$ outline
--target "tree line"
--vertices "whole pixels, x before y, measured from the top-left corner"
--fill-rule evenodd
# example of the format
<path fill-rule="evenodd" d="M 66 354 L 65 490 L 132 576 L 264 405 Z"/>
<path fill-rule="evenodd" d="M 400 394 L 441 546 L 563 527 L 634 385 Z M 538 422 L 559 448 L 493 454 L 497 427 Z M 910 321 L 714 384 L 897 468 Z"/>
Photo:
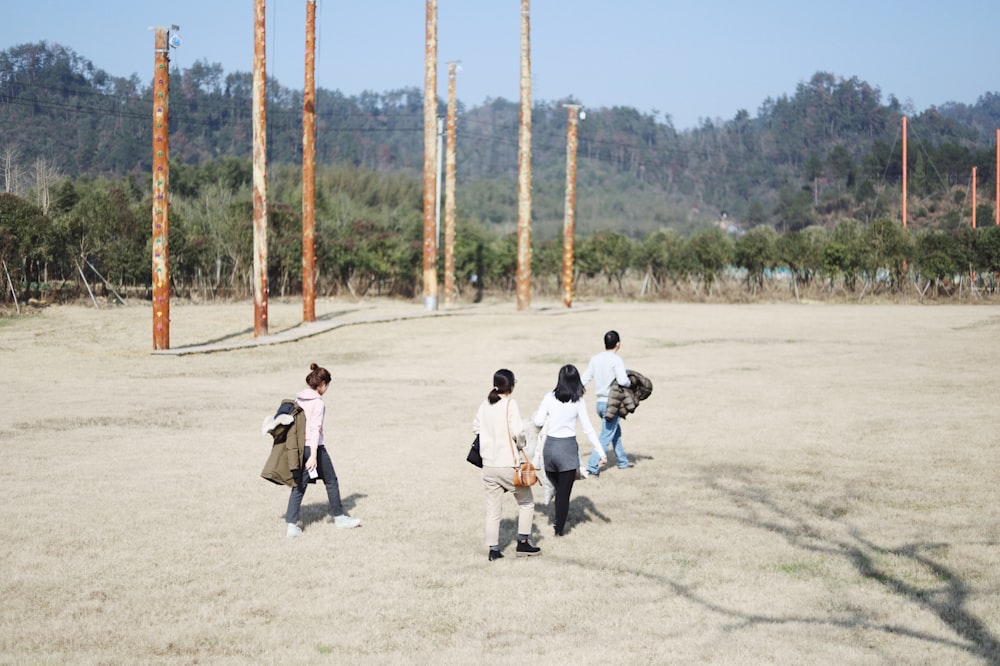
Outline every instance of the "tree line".
<path fill-rule="evenodd" d="M 577 179 L 577 280 L 579 288 L 662 297 L 718 293 L 719 285 L 741 284 L 750 294 L 782 279 L 794 294 L 803 289 L 847 294 L 917 287 L 920 295 L 962 293 L 965 286 L 992 290 L 993 230 L 971 230 L 970 167 L 977 164 L 980 192 L 991 193 L 995 164 L 992 134 L 1000 123 L 1000 94 L 986 93 L 972 106 L 949 103 L 917 114 L 863 81 L 820 72 L 788 94 L 765 100 L 754 116 L 742 109 L 731 120 L 705 119 L 694 130 L 676 131 L 668 114 L 621 107 L 590 109 L 580 132 Z M 138 79 L 110 76 L 71 50 L 41 42 L 0 51 L 0 255 L 9 271 L 9 291 L 47 297 L 60 289 L 81 289 L 80 279 L 132 291 L 149 287 L 151 88 Z M 415 88 L 353 96 L 318 90 L 317 258 L 321 274 L 320 293 L 413 295 L 419 291 L 422 233 L 422 91 Z M 249 294 L 252 204 L 250 196 L 251 74 L 224 72 L 218 64 L 198 62 L 171 72 L 171 268 L 176 292 L 226 296 Z M 459 106 L 456 266 L 461 290 L 499 289 L 511 289 L 516 253 L 518 105 L 498 98 L 474 107 Z M 280 295 L 300 289 L 300 228 L 301 92 L 268 82 L 270 285 Z M 561 100 L 534 104 L 532 209 L 535 289 L 557 293 L 564 199 L 566 111 Z M 911 115 L 909 230 L 898 235 L 902 162 L 899 125 L 903 113 Z M 995 201 L 977 201 L 977 219 L 993 220 Z"/>
<path fill-rule="evenodd" d="M 752 296 L 779 283 L 797 298 L 801 292 L 838 298 L 914 291 L 922 298 L 952 298 L 975 292 L 994 293 L 1000 268 L 1000 228 L 995 225 L 953 233 L 932 229 L 905 230 L 899 222 L 881 218 L 868 223 L 846 218 L 830 229 L 817 226 L 781 233 L 765 225 L 737 234 L 713 226 L 685 236 L 673 230 L 659 230 L 639 239 L 616 230 L 601 230 L 575 239 L 575 287 L 587 294 L 651 298 L 710 298 L 728 284 Z M 137 178 L 62 180 L 54 189 L 47 212 L 27 198 L 0 193 L 0 258 L 4 271 L 4 301 L 35 299 L 45 302 L 81 297 L 89 289 L 108 298 L 131 294 L 149 298 L 151 269 L 150 192 Z M 422 196 L 419 179 L 343 167 L 319 168 L 316 191 L 318 295 L 386 295 L 410 298 L 421 292 Z M 251 296 L 252 292 L 252 206 L 250 161 L 229 158 L 196 166 L 176 165 L 174 196 L 170 211 L 169 250 L 172 293 L 201 299 Z M 454 248 L 458 298 L 476 299 L 485 293 L 514 294 L 517 246 L 515 233 L 498 234 L 478 220 L 459 214 Z M 286 165 L 272 171 L 268 220 L 269 283 L 274 296 L 301 294 L 301 187 L 298 169 Z M 533 239 L 533 291 L 554 297 L 561 293 L 562 239 Z"/>
<path fill-rule="evenodd" d="M 948 103 L 916 113 L 868 82 L 819 71 L 789 94 L 766 98 L 755 113 L 740 109 L 732 119 L 706 118 L 694 129 L 677 131 L 668 112 L 642 111 L 624 106 L 590 109 L 579 131 L 578 220 L 583 234 L 611 228 L 637 238 L 664 228 L 687 234 L 708 228 L 723 212 L 746 228 L 763 225 L 787 232 L 818 224 L 830 228 L 845 217 L 867 222 L 898 215 L 902 157 L 900 127 L 902 114 L 910 118 L 909 191 L 914 200 L 910 226 L 954 231 L 970 220 L 971 167 L 976 166 L 980 192 L 993 192 L 995 128 L 1000 127 L 1000 93 L 984 93 L 975 105 Z M 0 51 L 0 174 L 4 191 L 18 193 L 44 188 L 55 177 L 141 176 L 151 169 L 151 85 L 137 77 L 114 77 L 67 48 L 40 42 Z M 385 173 L 420 174 L 423 162 L 423 93 L 418 87 L 351 96 L 321 88 L 317 92 L 317 162 Z M 199 61 L 171 71 L 171 156 L 182 164 L 197 165 L 226 157 L 245 158 L 251 155 L 252 74 L 224 71 L 220 65 Z M 516 223 L 516 182 L 519 104 L 515 101 L 489 99 L 476 106 L 459 105 L 457 146 L 458 207 L 501 234 Z M 567 117 L 563 102 L 587 103 L 576 99 L 537 101 L 532 109 L 533 221 L 537 235 L 555 238 L 561 229 Z M 302 92 L 268 80 L 268 164 L 301 164 Z"/>

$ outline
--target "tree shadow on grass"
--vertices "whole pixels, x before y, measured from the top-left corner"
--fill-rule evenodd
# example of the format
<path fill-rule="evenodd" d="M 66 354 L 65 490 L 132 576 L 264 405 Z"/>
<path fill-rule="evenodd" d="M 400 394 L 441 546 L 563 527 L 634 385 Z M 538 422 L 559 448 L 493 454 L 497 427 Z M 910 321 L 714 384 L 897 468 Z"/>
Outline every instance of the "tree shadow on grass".
<path fill-rule="evenodd" d="M 947 544 L 917 542 L 893 548 L 881 546 L 854 529 L 849 530 L 850 540 L 822 534 L 821 528 L 782 505 L 764 485 L 751 483 L 749 470 L 730 468 L 721 473 L 714 468 L 706 470 L 704 484 L 729 498 L 738 511 L 731 514 L 711 514 L 715 517 L 780 536 L 794 547 L 826 557 L 841 558 L 852 565 L 863 577 L 883 585 L 886 590 L 915 605 L 918 609 L 930 611 L 957 635 L 954 639 L 944 638 L 900 624 L 873 622 L 862 609 L 852 611 L 851 616 L 809 615 L 771 615 L 724 606 L 704 597 L 697 591 L 700 585 L 688 586 L 664 575 L 618 565 L 614 569 L 668 588 L 677 595 L 715 614 L 733 620 L 727 629 L 731 631 L 753 626 L 790 624 L 835 627 L 850 631 L 863 629 L 953 648 L 980 658 L 989 666 L 1000 666 L 1000 641 L 983 622 L 965 608 L 970 592 L 968 585 L 952 570 L 933 559 L 930 553 L 945 548 Z M 878 559 L 887 557 L 902 558 L 925 569 L 939 585 L 927 588 L 910 583 L 879 566 Z M 593 567 L 591 562 L 566 558 L 566 562 L 587 569 Z"/>
<path fill-rule="evenodd" d="M 923 610 L 933 614 L 956 634 L 956 640 L 947 640 L 898 624 L 872 622 L 859 610 L 847 619 L 824 617 L 772 617 L 747 613 L 740 624 L 806 623 L 869 629 L 955 647 L 980 658 L 992 666 L 1000 666 L 1000 641 L 981 620 L 966 609 L 971 590 L 956 572 L 934 559 L 933 552 L 948 548 L 949 544 L 918 541 L 894 547 L 880 545 L 857 529 L 838 521 L 839 516 L 822 507 L 813 507 L 814 514 L 847 527 L 848 538 L 824 532 L 818 520 L 813 521 L 782 503 L 766 485 L 753 482 L 749 470 L 742 468 L 706 469 L 706 485 L 731 500 L 737 512 L 714 516 L 733 521 L 745 527 L 763 530 L 780 537 L 793 547 L 828 558 L 838 558 L 847 562 L 864 578 L 879 583 L 889 592 Z M 927 574 L 932 583 L 916 585 L 878 562 L 904 560 Z M 742 613 L 727 611 L 738 617 Z"/>

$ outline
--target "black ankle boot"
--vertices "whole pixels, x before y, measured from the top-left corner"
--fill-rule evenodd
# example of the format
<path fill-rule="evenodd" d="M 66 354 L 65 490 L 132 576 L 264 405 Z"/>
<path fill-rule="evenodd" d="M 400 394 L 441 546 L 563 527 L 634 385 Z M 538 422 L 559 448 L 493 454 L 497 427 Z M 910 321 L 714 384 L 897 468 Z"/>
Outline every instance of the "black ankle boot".
<path fill-rule="evenodd" d="M 490 562 L 504 557 L 501 551 L 497 550 L 492 550 L 492 548 L 489 552 L 488 558 Z"/>
<path fill-rule="evenodd" d="M 541 548 L 531 545 L 528 540 L 524 539 L 525 540 L 519 540 L 516 549 L 516 556 L 521 557 L 540 555 Z"/>

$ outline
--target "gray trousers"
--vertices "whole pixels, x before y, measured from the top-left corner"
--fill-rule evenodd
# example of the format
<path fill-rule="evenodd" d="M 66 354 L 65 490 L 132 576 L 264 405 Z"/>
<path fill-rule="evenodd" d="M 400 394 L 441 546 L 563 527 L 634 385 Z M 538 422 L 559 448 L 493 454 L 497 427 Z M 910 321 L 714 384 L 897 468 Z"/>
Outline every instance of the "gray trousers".
<path fill-rule="evenodd" d="M 338 480 L 331 460 L 324 446 L 319 446 L 317 457 L 317 470 L 320 478 L 325 484 L 329 501 L 331 515 L 336 516 L 344 514 Z M 310 447 L 305 447 L 303 458 L 303 468 L 293 471 L 293 477 L 296 483 L 291 492 L 286 513 L 286 523 L 298 523 L 302 499 L 309 484 L 310 478 L 304 467 L 304 463 L 310 456 Z"/>

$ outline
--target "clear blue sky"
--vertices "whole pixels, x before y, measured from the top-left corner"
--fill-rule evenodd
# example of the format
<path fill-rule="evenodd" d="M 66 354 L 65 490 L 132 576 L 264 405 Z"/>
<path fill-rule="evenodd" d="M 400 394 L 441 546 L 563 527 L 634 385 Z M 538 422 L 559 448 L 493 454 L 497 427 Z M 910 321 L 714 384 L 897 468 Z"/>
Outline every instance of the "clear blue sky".
<path fill-rule="evenodd" d="M 1000 91 L 996 68 L 1000 60 L 1000 2 L 977 0 L 843 0 L 823 3 L 804 0 L 717 0 L 533 0 L 531 5 L 532 101 L 556 101 L 572 95 L 588 107 L 626 106 L 670 116 L 678 130 L 696 126 L 701 118 L 729 120 L 742 108 L 754 116 L 764 99 L 794 93 L 796 85 L 822 70 L 847 78 L 855 76 L 881 89 L 884 101 L 893 94 L 914 113 L 951 101 L 973 104 L 982 93 Z M 226 72 L 253 70 L 253 0 L 28 0 L 6 10 L 0 22 L 0 49 L 42 40 L 67 46 L 112 75 L 152 79 L 154 34 L 148 27 L 178 25 L 182 46 L 171 54 L 172 64 L 184 69 L 198 60 L 221 64 Z M 425 1 L 419 0 L 317 0 L 317 86 L 352 94 L 424 86 Z M 447 60 L 462 60 L 456 95 L 467 105 L 478 105 L 488 98 L 519 99 L 520 0 L 438 0 L 439 36 L 439 90 L 443 99 L 447 93 Z M 267 74 L 293 90 L 303 88 L 305 0 L 267 0 Z"/>

